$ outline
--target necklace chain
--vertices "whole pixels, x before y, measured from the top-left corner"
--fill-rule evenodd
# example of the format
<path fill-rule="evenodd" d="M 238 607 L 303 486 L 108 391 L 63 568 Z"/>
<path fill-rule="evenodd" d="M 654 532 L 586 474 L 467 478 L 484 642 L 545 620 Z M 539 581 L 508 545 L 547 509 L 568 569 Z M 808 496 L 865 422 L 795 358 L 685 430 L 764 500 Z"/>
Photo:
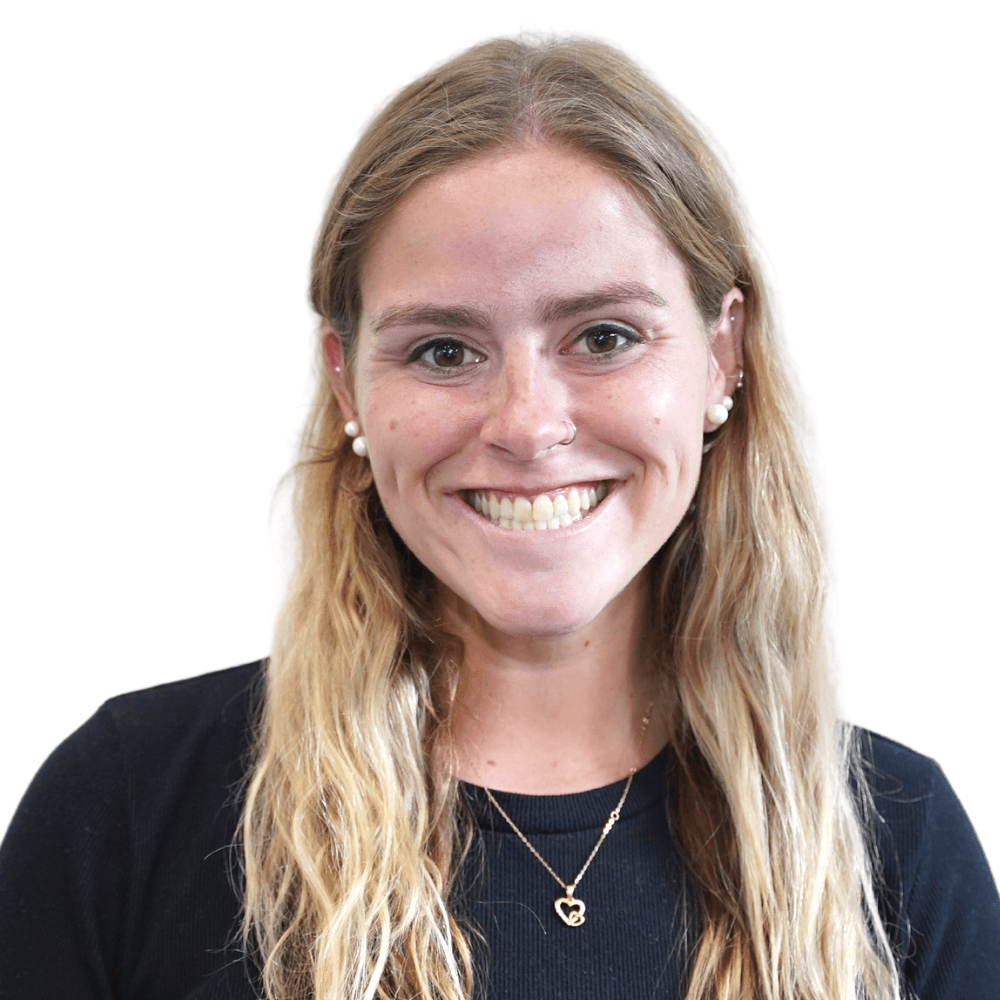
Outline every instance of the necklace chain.
<path fill-rule="evenodd" d="M 494 807 L 506 821 L 513 831 L 556 881 L 571 896 L 596 855 L 603 842 L 620 816 L 620 811 L 628 794 L 636 771 L 632 768 L 620 799 L 605 823 L 600 836 L 573 882 L 565 883 L 531 843 L 510 817 L 499 804 L 488 788 L 483 789 Z"/>
<path fill-rule="evenodd" d="M 612 810 L 602 829 L 601 834 L 574 880 L 566 884 L 538 851 L 498 802 L 490 790 L 483 785 L 483 789 L 489 801 L 531 853 L 563 889 L 566 895 L 555 900 L 554 907 L 557 914 L 568 926 L 579 926 L 584 923 L 586 907 L 582 899 L 575 898 L 574 893 L 576 889 L 608 835 L 620 817 L 621 810 L 628 795 L 637 769 L 633 767 L 630 771 L 623 791 L 616 805 Z M 652 703 L 650 703 L 643 717 L 640 744 L 640 752 L 644 742 L 650 719 Z"/>

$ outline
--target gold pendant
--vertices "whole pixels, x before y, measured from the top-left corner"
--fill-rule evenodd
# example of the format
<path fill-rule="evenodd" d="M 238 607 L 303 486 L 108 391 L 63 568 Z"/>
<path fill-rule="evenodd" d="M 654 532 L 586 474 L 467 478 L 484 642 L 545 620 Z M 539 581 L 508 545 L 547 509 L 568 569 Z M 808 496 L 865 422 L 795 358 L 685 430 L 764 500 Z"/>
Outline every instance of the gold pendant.
<path fill-rule="evenodd" d="M 574 927 L 581 926 L 585 921 L 586 906 L 582 900 L 575 898 L 570 894 L 555 900 L 554 907 L 557 914 L 567 926 Z"/>

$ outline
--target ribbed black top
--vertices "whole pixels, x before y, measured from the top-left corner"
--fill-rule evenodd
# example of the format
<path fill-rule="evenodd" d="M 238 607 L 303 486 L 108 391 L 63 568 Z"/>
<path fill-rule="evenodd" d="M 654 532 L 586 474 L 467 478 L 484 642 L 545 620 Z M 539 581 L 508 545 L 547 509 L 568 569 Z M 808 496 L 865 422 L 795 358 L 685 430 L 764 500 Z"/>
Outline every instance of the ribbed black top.
<path fill-rule="evenodd" d="M 585 923 L 568 927 L 554 911 L 554 900 L 566 894 L 500 816 L 479 787 L 463 786 L 482 839 L 469 865 L 475 875 L 471 897 L 473 919 L 487 939 L 480 957 L 496 1000 L 522 1000 L 527 996 L 552 998 L 605 997 L 674 997 L 678 991 L 681 967 L 677 953 L 685 881 L 667 823 L 667 758 L 664 752 L 636 774 L 618 819 L 574 893 L 586 904 Z M 592 791 L 558 796 L 533 796 L 495 791 L 497 801 L 555 871 L 568 883 L 574 878 L 594 846 L 625 785 L 625 780 Z"/>
<path fill-rule="evenodd" d="M 241 905 L 233 883 L 239 860 L 233 845 L 239 814 L 238 789 L 247 758 L 249 725 L 259 707 L 259 663 L 113 698 L 55 751 L 33 781 L 0 848 L 0 999 L 8 1000 L 252 1000 L 252 973 L 235 942 Z M 566 927 L 551 906 L 561 890 L 475 786 L 464 789 L 479 831 L 456 907 L 480 932 L 481 997 L 550 1000 L 561 997 L 633 1000 L 678 997 L 684 970 L 679 903 L 686 886 L 667 821 L 667 758 L 662 755 L 637 774 L 620 818 L 577 889 L 588 908 L 583 926 Z M 875 835 L 886 882 L 885 914 L 904 953 L 907 982 L 921 1000 L 996 1000 L 1000 995 L 1000 901 L 975 834 L 947 782 L 934 762 L 873 734 L 868 753 L 877 808 Z M 619 784 L 574 795 L 540 797 L 497 793 L 498 800 L 555 870 L 570 880 L 580 868 L 624 786 Z"/>

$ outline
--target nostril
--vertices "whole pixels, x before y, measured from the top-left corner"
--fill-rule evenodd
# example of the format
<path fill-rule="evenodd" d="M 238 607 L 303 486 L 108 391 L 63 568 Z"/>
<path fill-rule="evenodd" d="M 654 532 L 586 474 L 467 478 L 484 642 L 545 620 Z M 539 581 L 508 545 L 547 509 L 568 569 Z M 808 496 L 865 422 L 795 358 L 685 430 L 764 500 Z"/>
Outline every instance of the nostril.
<path fill-rule="evenodd" d="M 558 445 L 570 446 L 577 438 L 577 428 L 570 419 L 550 412 L 541 412 L 534 406 L 528 411 L 499 413 L 492 419 L 484 422 L 480 437 L 487 443 L 521 460 L 533 460 Z"/>
<path fill-rule="evenodd" d="M 567 438 L 558 442 L 559 445 L 566 446 L 573 444 L 577 435 L 577 429 L 573 422 L 565 418 L 563 422 L 567 430 Z"/>

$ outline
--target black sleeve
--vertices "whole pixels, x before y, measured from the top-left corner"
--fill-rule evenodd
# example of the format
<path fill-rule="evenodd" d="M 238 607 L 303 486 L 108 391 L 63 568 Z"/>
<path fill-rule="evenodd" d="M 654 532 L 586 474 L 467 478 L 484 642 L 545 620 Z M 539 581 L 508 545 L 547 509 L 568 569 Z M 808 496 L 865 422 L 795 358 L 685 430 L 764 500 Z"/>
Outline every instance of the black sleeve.
<path fill-rule="evenodd" d="M 0 999 L 33 1000 L 37 998 L 72 998 L 76 1000 L 112 1000 L 120 995 L 116 987 L 128 881 L 126 868 L 130 854 L 126 782 L 119 735 L 112 713 L 105 707 L 58 747 L 42 767 L 23 798 L 0 849 Z"/>
<path fill-rule="evenodd" d="M 1000 996 L 1000 899 L 987 862 L 968 817 L 942 771 L 933 764 L 926 801 L 926 829 L 907 890 L 905 908 L 910 924 L 910 953 L 907 966 L 916 995 L 922 1000 L 998 1000 Z"/>

